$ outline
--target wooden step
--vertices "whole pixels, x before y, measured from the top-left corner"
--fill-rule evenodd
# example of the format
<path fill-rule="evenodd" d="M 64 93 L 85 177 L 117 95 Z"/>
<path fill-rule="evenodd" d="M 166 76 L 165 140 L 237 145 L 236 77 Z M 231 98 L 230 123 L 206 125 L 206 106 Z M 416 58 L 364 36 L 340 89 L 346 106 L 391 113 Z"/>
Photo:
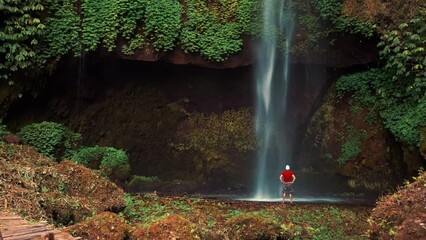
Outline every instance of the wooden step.
<path fill-rule="evenodd" d="M 76 238 L 67 233 L 54 228 L 46 224 L 42 223 L 31 224 L 20 217 L 12 213 L 6 212 L 0 212 L 0 240 L 38 240 L 77 240 L 82 238 Z"/>

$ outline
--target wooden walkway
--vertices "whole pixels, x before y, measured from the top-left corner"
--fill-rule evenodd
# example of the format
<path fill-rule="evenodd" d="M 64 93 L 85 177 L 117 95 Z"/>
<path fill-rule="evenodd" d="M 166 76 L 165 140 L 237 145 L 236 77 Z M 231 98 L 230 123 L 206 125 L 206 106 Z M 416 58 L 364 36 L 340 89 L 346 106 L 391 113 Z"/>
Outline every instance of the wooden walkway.
<path fill-rule="evenodd" d="M 5 212 L 0 212 L 0 240 L 76 240 L 81 238 L 76 238 L 65 232 L 61 232 L 60 230 L 54 229 L 50 226 L 41 223 L 31 224 L 20 217 L 11 213 Z"/>

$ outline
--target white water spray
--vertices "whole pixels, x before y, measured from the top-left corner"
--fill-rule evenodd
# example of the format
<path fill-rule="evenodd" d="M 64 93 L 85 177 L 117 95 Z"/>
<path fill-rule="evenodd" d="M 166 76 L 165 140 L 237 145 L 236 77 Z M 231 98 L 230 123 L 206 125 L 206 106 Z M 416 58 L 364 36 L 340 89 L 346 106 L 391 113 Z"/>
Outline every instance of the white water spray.
<path fill-rule="evenodd" d="M 256 129 L 257 138 L 260 142 L 261 146 L 257 154 L 257 172 L 255 188 L 255 199 L 277 198 L 280 194 L 280 183 L 278 178 L 284 163 L 289 163 L 290 150 L 287 146 L 286 136 L 283 136 L 285 127 L 285 115 L 287 107 L 287 97 L 290 74 L 289 67 L 289 52 L 294 26 L 293 20 L 288 7 L 291 3 L 290 0 L 264 0 L 263 23 L 263 39 L 257 50 L 256 81 L 257 98 L 256 109 L 256 116 L 257 120 Z M 278 44 L 282 39 L 282 34 L 285 36 L 284 55 L 278 49 Z"/>

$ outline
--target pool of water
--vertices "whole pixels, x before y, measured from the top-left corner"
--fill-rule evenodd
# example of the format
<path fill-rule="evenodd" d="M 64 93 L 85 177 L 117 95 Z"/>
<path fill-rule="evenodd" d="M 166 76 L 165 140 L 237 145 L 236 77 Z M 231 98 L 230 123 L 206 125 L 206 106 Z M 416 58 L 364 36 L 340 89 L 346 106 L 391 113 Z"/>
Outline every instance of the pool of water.
<path fill-rule="evenodd" d="M 357 197 L 353 196 L 349 197 L 322 196 L 321 196 L 294 196 L 293 199 L 293 203 L 298 204 L 328 204 L 351 205 L 374 205 L 376 199 L 372 197 Z M 198 197 L 208 198 L 212 199 L 231 200 L 243 201 L 254 202 L 277 203 L 281 203 L 283 198 L 255 198 L 247 196 L 240 196 L 224 194 L 204 194 L 202 195 L 198 195 Z M 286 203 L 289 203 L 289 199 L 287 195 L 286 199 Z"/>
<path fill-rule="evenodd" d="M 328 197 L 293 197 L 293 202 L 296 203 L 300 202 L 301 203 L 344 203 L 349 201 L 345 199 L 344 199 Z M 267 198 L 263 199 L 247 198 L 243 198 L 239 199 L 237 198 L 236 200 L 250 201 L 261 202 L 282 202 L 282 198 Z M 286 202 L 290 202 L 287 196 L 286 201 Z"/>

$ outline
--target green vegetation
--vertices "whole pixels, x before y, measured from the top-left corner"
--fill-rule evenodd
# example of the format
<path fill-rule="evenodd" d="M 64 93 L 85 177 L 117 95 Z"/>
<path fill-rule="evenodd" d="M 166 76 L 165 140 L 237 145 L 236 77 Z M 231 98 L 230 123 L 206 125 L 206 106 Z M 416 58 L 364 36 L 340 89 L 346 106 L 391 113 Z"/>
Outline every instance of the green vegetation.
<path fill-rule="evenodd" d="M 156 176 L 141 176 L 133 175 L 129 183 L 129 186 L 136 185 L 140 185 L 156 183 L 160 183 L 162 181 Z"/>
<path fill-rule="evenodd" d="M 0 121 L 0 139 L 1 139 L 0 141 L 3 140 L 3 137 L 10 133 L 7 129 L 7 126 L 3 124 L 1 124 L 1 119 Z"/>
<path fill-rule="evenodd" d="M 36 53 L 36 65 L 41 69 L 46 68 L 49 72 L 54 67 L 55 63 L 61 59 L 61 57 L 67 54 L 71 54 L 74 56 L 80 56 L 83 50 L 81 38 L 82 33 L 81 30 L 81 21 L 80 17 L 77 13 L 77 7 L 74 0 L 66 0 L 62 1 L 56 0 L 48 0 L 43 2 L 45 11 L 44 11 L 47 15 L 43 22 L 46 27 L 43 32 L 39 37 L 39 45 L 33 49 Z"/>
<path fill-rule="evenodd" d="M 0 211 L 8 211 L 17 213 L 26 218 L 36 220 L 45 219 L 51 224 L 56 224 L 61 226 L 82 221 L 94 214 L 114 209 L 118 209 L 124 206 L 124 191 L 105 178 L 99 177 L 99 174 L 82 166 L 69 161 L 54 162 L 49 158 L 36 151 L 36 149 L 27 145 L 15 144 L 7 144 L 0 141 L 0 201 L 6 204 L 1 204 Z"/>
<path fill-rule="evenodd" d="M 320 19 L 331 23 L 331 29 L 328 30 L 331 32 L 345 32 L 353 34 L 360 34 L 366 37 L 372 37 L 375 30 L 375 26 L 372 22 L 355 18 L 347 15 L 342 14 L 343 10 L 343 5 L 342 1 L 338 0 L 311 0 L 310 2 L 318 14 Z"/>
<path fill-rule="evenodd" d="M 178 199 L 164 203 L 161 203 L 161 199 L 155 194 L 145 194 L 142 196 L 134 196 L 127 194 L 125 197 L 126 207 L 121 214 L 121 215 L 126 217 L 131 222 L 143 222 L 143 226 L 147 226 L 153 223 L 165 218 L 170 215 L 175 213 L 179 213 L 182 211 L 188 213 L 194 209 L 188 205 L 188 202 Z M 196 199 L 192 200 L 196 202 Z"/>
<path fill-rule="evenodd" d="M 228 55 L 241 50 L 242 44 L 242 40 L 240 37 L 240 30 L 237 23 L 229 21 L 234 17 L 236 4 L 228 6 L 231 10 L 224 5 L 222 6 L 211 6 L 205 2 L 200 0 L 189 0 L 187 8 L 187 21 L 183 24 L 182 35 L 182 47 L 185 52 L 198 53 L 210 60 L 215 61 L 224 61 Z M 235 1 L 227 1 L 230 2 L 237 2 Z"/>
<path fill-rule="evenodd" d="M 381 198 L 373 212 L 369 207 L 356 206 L 305 204 L 283 205 L 279 203 L 264 203 L 181 197 L 161 197 L 152 193 L 136 195 L 125 194 L 119 187 L 94 172 L 68 161 L 54 163 L 28 146 L 0 143 L 0 201 L 11 204 L 0 204 L 0 210 L 14 211 L 29 219 L 45 219 L 51 224 L 55 223 L 59 226 L 78 223 L 83 223 L 97 214 L 104 214 L 108 211 L 108 218 L 101 222 L 85 222 L 87 228 L 81 228 L 77 233 L 83 235 L 94 230 L 104 234 L 120 227 L 114 222 L 113 228 L 108 223 L 116 219 L 116 214 L 109 211 L 116 211 L 121 219 L 123 232 L 132 234 L 136 230 L 151 229 L 165 235 L 164 239 L 170 239 L 174 236 L 179 236 L 182 227 L 178 221 L 160 222 L 172 215 L 176 215 L 190 225 L 190 232 L 201 239 L 347 239 L 353 240 L 373 238 L 384 239 L 405 239 L 408 235 L 420 240 L 425 229 L 418 223 L 423 219 L 426 176 L 424 171 L 414 178 L 414 182 L 405 186 L 394 194 Z M 124 234 L 119 238 L 110 239 L 142 239 Z M 6 155 L 13 154 L 10 160 Z"/>
<path fill-rule="evenodd" d="M 155 176 L 144 176 L 133 175 L 130 179 L 127 184 L 127 190 L 131 192 L 140 192 L 148 190 L 146 189 L 152 189 L 149 187 L 153 186 L 157 186 L 162 183 L 163 183 L 159 177 Z"/>
<path fill-rule="evenodd" d="M 421 135 L 422 130 L 426 125 L 426 95 L 420 98 L 419 94 L 411 94 L 411 87 L 412 81 L 409 79 L 397 81 L 398 88 L 395 88 L 395 83 L 392 79 L 393 75 L 386 69 L 372 69 L 368 71 L 341 77 L 335 85 L 341 97 L 345 92 L 351 92 L 355 101 L 366 106 L 372 107 L 378 110 L 380 116 L 383 120 L 386 128 L 400 141 L 412 145 L 419 146 L 422 140 Z"/>
<path fill-rule="evenodd" d="M 208 60 L 216 62 L 224 61 L 231 55 L 241 50 L 243 44 L 242 35 L 261 37 L 262 23 L 262 2 L 258 0 L 190 0 L 182 2 L 175 0 L 106 0 L 102 1 L 88 0 L 48 0 L 41 2 L 37 0 L 7 1 L 1 11 L 5 17 L 0 24 L 0 37 L 2 41 L 0 52 L 4 59 L 0 66 L 2 78 L 9 78 L 13 72 L 30 67 L 51 71 L 59 59 L 68 54 L 78 57 L 104 47 L 108 51 L 120 51 L 131 56 L 136 50 L 147 47 L 157 52 L 166 52 L 180 47 L 186 52 L 200 55 Z M 338 0 L 305 0 L 284 7 L 288 19 L 295 20 L 307 34 L 303 34 L 299 46 L 295 46 L 295 51 L 317 46 L 317 42 L 333 33 L 343 32 L 353 34 L 359 33 L 370 38 L 376 27 L 370 22 L 342 14 L 343 4 Z M 280 39 L 278 44 L 282 46 L 286 39 L 283 29 L 272 29 Z"/>
<path fill-rule="evenodd" d="M 261 204 L 249 204 L 251 207 L 237 207 L 235 202 L 176 197 L 160 197 L 154 194 L 143 194 L 139 195 L 126 195 L 126 209 L 119 214 L 126 218 L 131 223 L 140 223 L 144 228 L 171 215 L 177 214 L 198 226 L 192 230 L 202 239 L 222 238 L 227 239 L 274 239 L 278 238 L 293 239 L 365 239 L 362 233 L 367 226 L 367 221 L 361 217 L 367 217 L 367 213 L 362 213 L 331 206 L 303 207 L 294 206 L 287 207 L 285 212 L 280 204 L 261 207 Z M 350 226 L 345 224 L 351 222 Z"/>
<path fill-rule="evenodd" d="M 79 146 L 81 139 L 81 135 L 74 132 L 65 126 L 61 124 L 52 122 L 45 122 L 31 124 L 24 127 L 16 134 L 21 137 L 23 143 L 34 147 L 41 153 L 51 158 L 58 160 L 64 158 L 70 157 L 75 151 Z"/>
<path fill-rule="evenodd" d="M 147 3 L 146 7 L 145 18 L 145 30 L 144 28 L 145 37 L 152 45 L 156 51 L 166 51 L 171 50 L 175 47 L 177 40 L 179 36 L 179 31 L 181 27 L 181 14 L 182 10 L 179 1 L 175 0 L 152 0 Z"/>
<path fill-rule="evenodd" d="M 182 7 L 178 1 L 174 0 L 141 0 L 137 1 L 121 0 L 118 3 L 120 9 L 119 14 L 120 31 L 122 35 L 127 41 L 122 50 L 124 54 L 132 55 L 136 49 L 150 45 L 157 51 L 168 51 L 173 49 L 177 45 L 181 27 Z"/>
<path fill-rule="evenodd" d="M 152 47 L 156 52 L 170 51 L 180 44 L 184 51 L 199 54 L 209 60 L 216 61 L 223 61 L 231 54 L 241 50 L 242 44 L 241 35 L 258 33 L 258 22 L 259 4 L 258 0 L 229 0 L 213 1 L 191 0 L 181 3 L 176 0 L 119 0 L 115 1 L 109 0 L 102 1 L 86 0 L 48 0 L 41 2 L 34 0 L 27 1 L 7 1 L 1 12 L 6 16 L 0 24 L 0 39 L 3 40 L 0 49 L 0 53 L 4 58 L 0 66 L 1 72 L 1 78 L 9 78 L 12 72 L 30 67 L 46 68 L 50 71 L 62 56 L 69 54 L 77 57 L 89 52 L 104 48 L 111 52 L 117 50 L 117 39 L 125 39 L 121 51 L 126 54 L 132 55 L 135 50 L 145 47 Z M 43 18 L 36 17 L 43 15 Z"/>
<path fill-rule="evenodd" d="M 347 161 L 358 156 L 361 152 L 361 143 L 367 136 L 367 131 L 363 130 L 357 132 L 352 128 L 348 128 L 348 134 L 347 138 L 342 147 L 341 155 L 337 160 L 338 164 L 343 164 Z"/>
<path fill-rule="evenodd" d="M 371 107 L 377 110 L 385 125 L 397 139 L 403 143 L 411 145 L 419 146 L 422 140 L 421 133 L 426 124 L 426 53 L 425 49 L 426 33 L 426 12 L 424 5 L 418 8 L 416 16 L 410 21 L 401 23 L 398 25 L 394 23 L 388 26 L 384 25 L 380 30 L 381 36 L 381 40 L 378 46 L 380 49 L 380 55 L 383 61 L 383 68 L 373 69 L 363 72 L 341 77 L 337 82 L 336 87 L 341 96 L 346 92 L 351 92 L 355 101 L 365 106 Z"/>
<path fill-rule="evenodd" d="M 324 207 L 321 209 L 316 209 L 312 211 L 300 212 L 292 214 L 289 214 L 289 219 L 293 225 L 294 224 L 300 228 L 294 227 L 295 235 L 302 235 L 304 230 L 306 229 L 309 235 L 312 236 L 310 239 L 363 239 L 365 238 L 359 232 L 357 233 L 349 231 L 348 230 L 337 226 L 341 226 L 350 219 L 355 219 L 356 217 L 355 213 L 349 210 L 342 210 L 335 207 Z M 326 223 L 322 220 L 326 218 L 334 219 L 332 222 Z"/>
<path fill-rule="evenodd" d="M 393 75 L 392 78 L 393 81 L 408 81 L 409 83 L 405 85 L 407 94 L 415 100 L 419 100 L 425 96 L 426 86 L 426 52 L 425 48 L 426 38 L 426 9 L 425 12 L 421 12 L 421 16 L 411 20 L 410 22 L 401 24 L 398 29 L 389 29 L 385 31 L 381 37 L 381 42 L 377 45 L 382 48 L 380 55 L 386 62 L 385 68 Z"/>
<path fill-rule="evenodd" d="M 1 1 L 0 6 L 1 19 L 0 26 L 0 79 L 6 79 L 10 78 L 11 74 L 20 70 L 28 68 L 34 64 L 34 58 L 36 54 L 34 50 L 34 46 L 39 44 L 37 38 L 41 34 L 44 27 L 40 20 L 40 16 L 44 8 L 37 0 L 19 1 L 5 0 L 7 1 Z"/>
<path fill-rule="evenodd" d="M 226 171 L 230 171 L 237 163 L 233 160 L 235 157 L 244 158 L 243 154 L 254 150 L 256 146 L 254 131 L 254 120 L 252 115 L 248 109 L 234 110 L 226 111 L 221 114 L 211 114 L 210 116 L 200 113 L 194 113 L 190 115 L 187 124 L 189 128 L 187 133 L 180 135 L 172 146 L 181 154 L 186 154 L 187 157 L 193 160 L 196 176 L 202 178 L 210 176 L 211 172 L 216 169 L 220 169 Z"/>
<path fill-rule="evenodd" d="M 108 51 L 112 51 L 115 47 L 115 43 L 118 33 L 118 17 L 119 9 L 118 4 L 116 0 L 85 0 L 81 2 L 81 8 L 83 9 L 81 19 L 82 17 L 82 29 L 81 27 L 82 35 L 82 43 L 86 51 L 92 51 L 98 49 L 100 45 L 106 47 Z"/>
<path fill-rule="evenodd" d="M 297 22 L 303 35 L 295 37 L 300 39 L 293 48 L 293 53 L 304 52 L 314 48 L 317 51 L 324 51 L 323 49 L 319 49 L 318 43 L 322 40 L 328 39 L 329 43 L 332 45 L 335 37 L 343 33 L 352 34 L 358 34 L 370 39 L 376 31 L 376 26 L 374 22 L 370 20 L 344 14 L 344 3 L 340 0 L 306 0 L 302 1 L 297 1 L 294 3 L 297 14 Z"/>
<path fill-rule="evenodd" d="M 122 178 L 127 178 L 130 169 L 127 155 L 125 151 L 113 148 L 114 147 L 104 147 L 97 146 L 93 147 L 86 147 L 79 149 L 79 151 L 72 156 L 71 160 L 75 162 L 83 165 L 90 168 L 94 169 L 98 169 L 104 174 L 108 176 L 112 176 Z M 119 170 L 121 174 L 116 174 Z"/>

